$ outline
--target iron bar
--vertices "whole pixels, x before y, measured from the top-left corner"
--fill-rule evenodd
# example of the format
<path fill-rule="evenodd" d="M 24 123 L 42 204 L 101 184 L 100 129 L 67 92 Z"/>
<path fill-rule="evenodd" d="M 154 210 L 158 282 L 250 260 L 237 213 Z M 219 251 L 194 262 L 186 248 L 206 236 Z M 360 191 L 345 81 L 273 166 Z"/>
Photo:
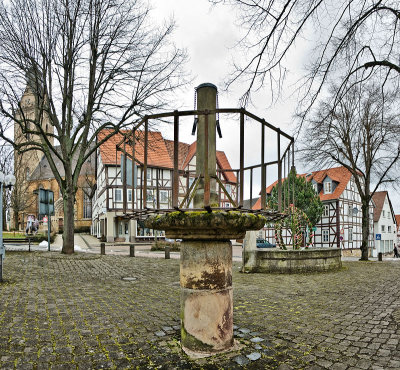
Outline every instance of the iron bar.
<path fill-rule="evenodd" d="M 209 134 L 208 130 L 209 126 L 209 117 L 207 113 L 205 116 L 205 122 L 204 126 L 205 134 L 205 140 L 204 138 L 205 143 L 204 148 L 205 148 L 204 159 L 204 174 L 203 172 L 204 180 L 204 206 L 205 208 L 210 206 L 210 178 L 208 168 L 208 161 L 209 149 L 208 145 L 209 139 L 208 140 Z"/>
<path fill-rule="evenodd" d="M 159 191 L 159 173 L 160 169 L 157 168 L 156 171 L 156 208 L 158 209 L 160 208 Z"/>
<path fill-rule="evenodd" d="M 244 188 L 244 114 L 242 111 L 240 114 L 240 173 L 239 184 L 240 194 L 239 201 L 238 205 L 241 207 L 243 206 L 243 202 L 244 192 L 243 194 Z"/>
<path fill-rule="evenodd" d="M 220 179 L 216 176 L 216 180 L 219 184 L 225 194 L 230 202 L 234 207 L 238 207 L 241 208 L 240 204 L 239 207 L 234 201 L 227 191 Z"/>
<path fill-rule="evenodd" d="M 124 169 L 122 174 L 123 190 L 123 213 L 126 214 L 127 212 L 127 164 L 126 147 L 126 143 L 124 143 L 124 150 L 123 163 L 123 167 Z"/>
<path fill-rule="evenodd" d="M 143 191 L 143 207 L 147 209 L 147 169 L 148 143 L 148 120 L 146 117 L 145 122 L 144 145 L 144 159 L 143 174 L 143 178 L 144 180 L 142 189 Z"/>
<path fill-rule="evenodd" d="M 277 141 L 278 161 L 278 212 L 281 212 L 282 210 L 282 163 L 280 151 L 280 129 L 277 134 Z"/>
<path fill-rule="evenodd" d="M 266 208 L 266 189 L 265 168 L 265 126 L 263 123 L 261 126 L 261 209 L 265 210 Z"/>
<path fill-rule="evenodd" d="M 252 195 L 253 187 L 253 170 L 251 167 L 250 172 L 250 207 L 248 208 L 252 208 L 252 203 L 253 199 Z"/>
<path fill-rule="evenodd" d="M 174 146 L 173 161 L 174 159 L 173 179 L 172 186 L 173 184 L 172 195 L 172 207 L 174 208 L 178 207 L 179 185 L 179 171 L 178 167 L 179 157 L 179 117 L 178 112 L 176 109 L 174 112 Z"/>
<path fill-rule="evenodd" d="M 135 195 L 136 197 L 135 178 L 135 145 L 136 143 L 135 130 L 133 130 L 132 135 L 132 200 L 131 198 L 132 204 L 132 210 L 136 209 L 135 208 Z"/>

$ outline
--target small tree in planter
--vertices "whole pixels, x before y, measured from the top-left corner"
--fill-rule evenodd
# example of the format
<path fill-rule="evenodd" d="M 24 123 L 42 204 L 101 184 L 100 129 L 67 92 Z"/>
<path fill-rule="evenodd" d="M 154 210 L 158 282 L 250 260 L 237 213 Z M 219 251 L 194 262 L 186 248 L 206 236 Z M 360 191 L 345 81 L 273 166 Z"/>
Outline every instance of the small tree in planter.
<path fill-rule="evenodd" d="M 289 216 L 275 224 L 275 236 L 277 246 L 282 249 L 286 249 L 282 234 L 282 228 L 290 229 L 292 235 L 293 249 L 298 249 L 303 246 L 303 234 L 308 227 L 309 230 L 308 239 L 304 247 L 311 247 L 313 240 L 313 235 L 312 230 L 319 220 L 323 211 L 323 205 L 319 197 L 315 192 L 311 184 L 304 177 L 296 175 L 296 170 L 292 169 L 287 177 L 282 184 L 282 204 L 287 207 L 283 211 Z M 278 196 L 277 185 L 272 190 L 269 198 L 267 202 L 268 207 L 278 211 Z"/>

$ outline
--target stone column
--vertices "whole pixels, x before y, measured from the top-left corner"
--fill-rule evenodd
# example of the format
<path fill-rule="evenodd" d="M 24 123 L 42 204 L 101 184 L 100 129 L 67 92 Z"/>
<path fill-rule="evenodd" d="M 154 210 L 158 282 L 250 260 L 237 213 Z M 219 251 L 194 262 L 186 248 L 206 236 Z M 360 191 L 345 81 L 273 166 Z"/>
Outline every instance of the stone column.
<path fill-rule="evenodd" d="M 205 131 L 206 117 L 205 115 L 199 115 L 197 130 L 196 163 L 196 175 L 211 176 L 216 176 L 216 113 L 207 115 L 208 119 L 208 139 L 206 142 L 206 135 Z M 217 87 L 210 83 L 205 83 L 197 86 L 197 110 L 205 111 L 206 110 L 216 110 L 216 105 Z M 197 191 L 194 197 L 194 208 L 204 208 L 204 179 L 202 179 L 197 189 Z M 210 205 L 213 207 L 218 207 L 218 196 L 216 188 L 217 188 L 215 179 L 210 179 Z M 205 168 L 206 145 L 208 148 L 208 166 Z"/>
<path fill-rule="evenodd" d="M 225 350 L 233 346 L 233 302 L 232 279 L 232 246 L 229 240 L 184 240 L 181 244 L 180 278 L 181 290 L 181 338 L 182 348 L 187 352 L 204 352 L 211 353 Z"/>

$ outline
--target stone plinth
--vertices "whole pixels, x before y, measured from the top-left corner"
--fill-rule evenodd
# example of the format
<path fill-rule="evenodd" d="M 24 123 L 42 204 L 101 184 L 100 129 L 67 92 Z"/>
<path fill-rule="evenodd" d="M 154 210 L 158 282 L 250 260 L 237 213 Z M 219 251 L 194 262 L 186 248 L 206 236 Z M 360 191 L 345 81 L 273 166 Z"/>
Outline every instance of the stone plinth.
<path fill-rule="evenodd" d="M 230 239 L 243 238 L 247 230 L 258 230 L 264 226 L 266 219 L 261 216 L 236 212 L 214 212 L 210 213 L 205 212 L 174 212 L 164 215 L 153 216 L 146 220 L 146 226 L 155 229 L 165 230 L 167 238 L 182 239 L 181 246 L 180 271 L 181 299 L 181 338 L 182 348 L 188 352 L 199 354 L 208 354 L 227 350 L 233 346 L 233 302 L 232 279 L 232 248 Z"/>
<path fill-rule="evenodd" d="M 337 248 L 323 248 L 315 249 L 313 248 L 301 250 L 291 250 L 267 249 L 257 248 L 257 250 L 249 250 L 244 252 L 244 264 L 242 268 L 244 272 L 279 273 L 293 273 L 314 272 L 331 271 L 340 269 L 342 265 L 341 260 L 341 250 Z"/>

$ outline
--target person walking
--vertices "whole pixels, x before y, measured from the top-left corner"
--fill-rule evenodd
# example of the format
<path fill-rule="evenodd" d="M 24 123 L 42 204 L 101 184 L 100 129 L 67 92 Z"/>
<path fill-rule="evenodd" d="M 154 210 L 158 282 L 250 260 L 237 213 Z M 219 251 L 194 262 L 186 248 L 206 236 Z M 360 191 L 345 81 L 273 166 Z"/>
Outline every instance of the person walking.
<path fill-rule="evenodd" d="M 394 244 L 394 251 L 393 249 L 394 254 L 394 258 L 399 258 L 399 253 L 395 243 Z"/>

